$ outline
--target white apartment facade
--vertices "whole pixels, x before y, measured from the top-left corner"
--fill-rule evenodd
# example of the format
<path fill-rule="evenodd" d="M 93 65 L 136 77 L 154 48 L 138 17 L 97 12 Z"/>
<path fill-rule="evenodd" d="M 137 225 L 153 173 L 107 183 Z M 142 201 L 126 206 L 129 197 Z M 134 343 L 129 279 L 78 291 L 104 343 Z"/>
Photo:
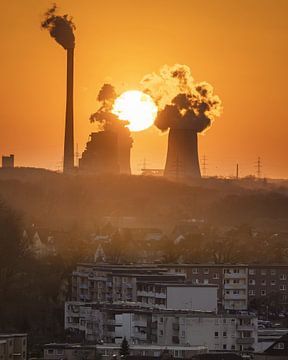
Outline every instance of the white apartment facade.
<path fill-rule="evenodd" d="M 84 331 L 86 340 L 91 341 L 120 344 L 125 336 L 130 344 L 152 344 L 162 346 L 178 345 L 181 346 L 195 346 L 199 345 L 203 346 L 207 346 L 210 351 L 224 350 L 239 351 L 255 349 L 257 345 L 257 319 L 255 315 L 243 314 L 233 314 L 217 315 L 216 313 L 185 310 L 148 309 L 144 307 L 118 306 L 102 308 L 100 304 L 78 304 L 79 310 L 79 316 L 78 321 L 73 324 L 68 320 L 71 315 L 71 304 L 66 304 L 65 319 L 65 326 L 66 330 L 72 328 L 76 331 Z M 97 305 L 101 311 L 96 312 L 96 309 L 90 312 L 90 317 L 83 318 L 83 310 L 81 313 L 80 308 L 84 306 L 86 310 L 89 305 L 95 309 Z M 91 333 L 91 329 L 97 329 L 98 332 Z"/>
<path fill-rule="evenodd" d="M 226 266 L 223 270 L 223 306 L 225 310 L 246 310 L 248 306 L 248 269 L 245 267 L 230 266 L 228 267 Z"/>

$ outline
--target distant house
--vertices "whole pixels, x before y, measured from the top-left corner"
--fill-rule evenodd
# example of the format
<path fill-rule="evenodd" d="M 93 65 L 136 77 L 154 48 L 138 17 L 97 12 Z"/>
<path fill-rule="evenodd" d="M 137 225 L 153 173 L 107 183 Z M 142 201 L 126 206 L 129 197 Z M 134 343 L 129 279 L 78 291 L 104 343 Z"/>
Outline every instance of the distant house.
<path fill-rule="evenodd" d="M 277 340 L 267 349 L 262 353 L 255 354 L 254 357 L 255 360 L 287 360 L 288 358 L 288 334 L 284 334 L 281 338 Z"/>
<path fill-rule="evenodd" d="M 54 237 L 51 233 L 50 231 L 43 229 L 37 229 L 32 226 L 32 227 L 23 231 L 23 238 L 28 242 L 30 250 L 34 256 L 38 259 L 43 258 L 49 256 L 54 256 L 56 255 L 56 251 Z"/>
<path fill-rule="evenodd" d="M 27 358 L 27 334 L 0 334 L 0 359 L 3 360 L 9 360 L 13 359 L 22 360 L 26 360 Z"/>

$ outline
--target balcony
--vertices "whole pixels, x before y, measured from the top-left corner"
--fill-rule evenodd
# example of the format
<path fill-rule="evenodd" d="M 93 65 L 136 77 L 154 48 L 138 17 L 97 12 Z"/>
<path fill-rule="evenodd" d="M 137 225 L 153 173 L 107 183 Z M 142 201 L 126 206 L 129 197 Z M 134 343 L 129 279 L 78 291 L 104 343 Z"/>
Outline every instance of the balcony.
<path fill-rule="evenodd" d="M 224 289 L 227 290 L 232 290 L 245 289 L 243 290 L 247 289 L 247 284 L 224 284 Z"/>
<path fill-rule="evenodd" d="M 255 328 L 256 327 L 252 324 L 241 324 L 243 325 L 237 324 L 236 326 L 236 330 L 239 331 L 253 331 Z"/>
<path fill-rule="evenodd" d="M 80 284 L 79 287 L 81 289 L 88 289 L 88 284 Z"/>
<path fill-rule="evenodd" d="M 134 326 L 137 327 L 147 327 L 147 323 L 146 320 L 135 320 L 134 322 Z"/>
<path fill-rule="evenodd" d="M 250 345 L 254 344 L 255 340 L 253 337 L 248 337 L 246 338 L 237 338 L 236 340 L 236 344 L 241 345 Z"/>
<path fill-rule="evenodd" d="M 227 273 L 224 273 L 223 278 L 226 279 L 245 279 L 247 278 L 247 274 L 244 272 L 236 273 L 232 273 L 234 272 L 229 273 L 225 272 Z"/>
<path fill-rule="evenodd" d="M 247 300 L 247 295 L 245 294 L 225 294 L 224 297 L 224 301 L 235 300 Z"/>
<path fill-rule="evenodd" d="M 137 296 L 153 297 L 155 297 L 155 293 L 151 291 L 139 291 L 138 289 L 137 294 Z"/>
<path fill-rule="evenodd" d="M 164 298 L 166 298 L 166 294 L 164 293 L 155 293 L 155 297 L 158 298 L 166 299 Z"/>

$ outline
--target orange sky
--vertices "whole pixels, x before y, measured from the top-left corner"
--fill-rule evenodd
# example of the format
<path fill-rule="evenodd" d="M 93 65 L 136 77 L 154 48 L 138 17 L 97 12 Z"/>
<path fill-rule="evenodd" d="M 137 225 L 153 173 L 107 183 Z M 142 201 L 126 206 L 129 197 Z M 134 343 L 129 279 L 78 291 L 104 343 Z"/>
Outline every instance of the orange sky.
<path fill-rule="evenodd" d="M 196 81 L 206 80 L 211 83 L 223 101 L 224 113 L 203 136 L 199 136 L 200 157 L 206 154 L 208 175 L 234 175 L 235 164 L 239 161 L 240 175 L 255 174 L 255 163 L 259 155 L 262 159 L 264 176 L 288 178 L 287 156 L 288 152 L 288 95 L 287 91 L 288 75 L 288 1 L 284 0 L 176 0 L 112 0 L 106 1 L 84 0 L 58 0 L 60 12 L 72 14 L 76 23 L 75 76 L 75 143 L 79 143 L 79 151 L 83 151 L 89 134 L 96 126 L 89 123 L 89 115 L 97 109 L 96 96 L 103 82 L 111 81 L 120 90 L 137 88 L 140 80 L 146 74 L 158 70 L 164 64 L 180 63 L 189 65 Z M 65 104 L 66 53 L 45 31 L 39 30 L 42 15 L 52 2 L 44 0 L 15 0 L 0 3 L 1 30 L 0 85 L 0 154 L 16 153 L 16 165 L 44 167 L 55 169 L 60 165 L 62 159 Z M 149 167 L 164 167 L 167 135 L 160 135 L 156 127 L 143 132 L 134 134 L 134 144 L 132 158 L 132 169 L 138 172 L 145 157 Z"/>

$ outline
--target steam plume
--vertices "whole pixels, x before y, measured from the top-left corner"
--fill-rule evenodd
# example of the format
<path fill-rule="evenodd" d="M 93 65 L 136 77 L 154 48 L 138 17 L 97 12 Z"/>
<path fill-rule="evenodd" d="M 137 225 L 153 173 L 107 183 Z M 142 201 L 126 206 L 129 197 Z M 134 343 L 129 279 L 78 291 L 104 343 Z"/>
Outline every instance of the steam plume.
<path fill-rule="evenodd" d="M 45 13 L 45 17 L 41 24 L 42 28 L 47 29 L 52 37 L 65 49 L 71 49 L 75 47 L 75 39 L 73 31 L 76 29 L 71 17 L 66 14 L 62 16 L 56 15 L 57 7 L 56 3 Z"/>
<path fill-rule="evenodd" d="M 129 129 L 125 126 L 130 122 L 121 120 L 115 115 L 112 112 L 113 105 L 116 98 L 117 98 L 117 94 L 114 87 L 110 84 L 105 83 L 101 88 L 98 94 L 97 99 L 101 104 L 98 110 L 90 116 L 90 122 L 97 122 L 102 130 L 110 131 L 116 131 L 121 129 L 127 133 L 130 133 Z"/>
<path fill-rule="evenodd" d="M 191 75 L 190 68 L 186 65 L 176 64 L 172 66 L 164 65 L 160 70 L 159 74 L 154 73 L 146 75 L 142 81 L 143 90 L 154 98 L 159 110 L 155 120 L 155 124 L 160 130 L 165 131 L 169 129 L 168 143 L 168 147 L 164 172 L 164 176 L 172 179 L 188 181 L 201 177 L 198 154 L 198 141 L 197 134 L 208 128 L 214 120 L 215 116 L 219 116 L 221 111 L 221 102 L 218 96 L 214 95 L 213 89 L 211 85 L 205 82 L 196 83 Z"/>
<path fill-rule="evenodd" d="M 172 66 L 164 65 L 160 70 L 159 74 L 154 73 L 146 75 L 141 82 L 145 92 L 151 95 L 154 99 L 159 109 L 158 115 L 155 121 L 155 125 L 164 132 L 169 128 L 190 129 L 196 132 L 201 132 L 211 125 L 215 117 L 220 115 L 221 111 L 221 102 L 218 96 L 214 95 L 213 88 L 209 83 L 205 82 L 196 83 L 191 75 L 190 68 L 186 65 L 176 64 Z"/>

